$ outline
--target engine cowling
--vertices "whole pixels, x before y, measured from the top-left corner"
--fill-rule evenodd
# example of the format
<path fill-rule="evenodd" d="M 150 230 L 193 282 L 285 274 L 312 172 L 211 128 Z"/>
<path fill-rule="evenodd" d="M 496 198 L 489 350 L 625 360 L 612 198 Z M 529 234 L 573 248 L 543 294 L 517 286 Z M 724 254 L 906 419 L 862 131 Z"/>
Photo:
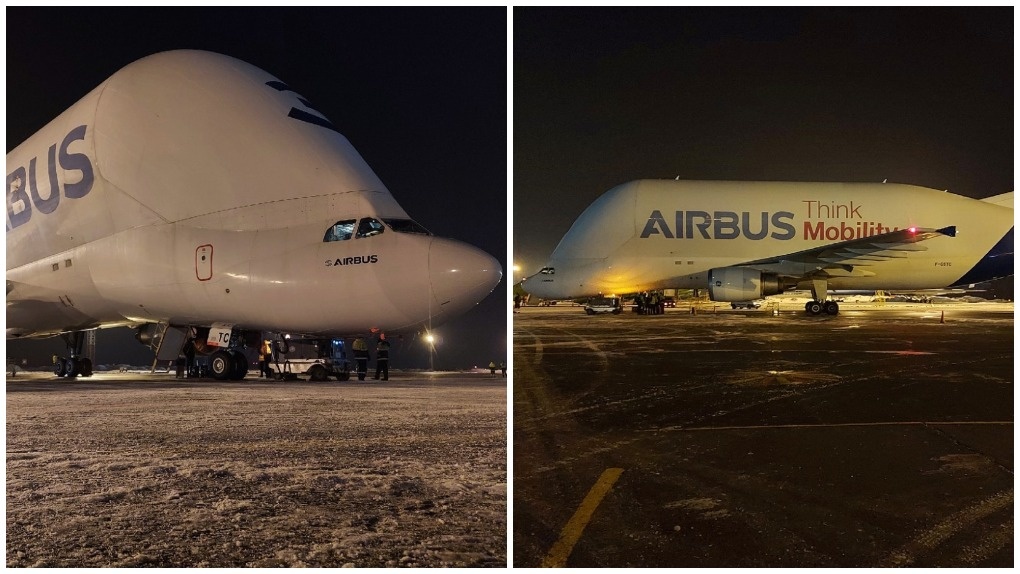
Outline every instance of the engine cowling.
<path fill-rule="evenodd" d="M 769 295 L 782 293 L 784 286 L 777 275 L 739 267 L 729 267 L 709 270 L 709 295 L 711 300 L 728 302 L 747 301 Z"/>

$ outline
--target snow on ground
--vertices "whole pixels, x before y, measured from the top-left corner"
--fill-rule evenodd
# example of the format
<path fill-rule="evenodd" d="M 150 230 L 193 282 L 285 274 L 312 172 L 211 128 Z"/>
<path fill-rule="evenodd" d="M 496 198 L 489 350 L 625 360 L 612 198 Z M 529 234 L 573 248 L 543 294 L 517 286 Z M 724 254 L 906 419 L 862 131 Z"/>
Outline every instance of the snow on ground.
<path fill-rule="evenodd" d="M 102 376 L 70 383 L 41 376 L 7 382 L 7 566 L 260 566 L 506 566 L 506 434 L 506 380 L 469 375 L 418 376 L 385 382 L 306 383 L 176 381 L 171 377 L 146 377 L 144 382 L 104 381 Z"/>

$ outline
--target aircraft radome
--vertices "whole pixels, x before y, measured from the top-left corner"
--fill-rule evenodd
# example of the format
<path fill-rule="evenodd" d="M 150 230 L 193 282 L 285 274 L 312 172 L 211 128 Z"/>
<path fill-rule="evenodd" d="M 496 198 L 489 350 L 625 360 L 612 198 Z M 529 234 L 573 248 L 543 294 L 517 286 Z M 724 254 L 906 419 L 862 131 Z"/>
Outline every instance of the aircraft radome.
<path fill-rule="evenodd" d="M 838 314 L 838 303 L 827 298 L 828 290 L 917 290 L 970 284 L 1013 275 L 1013 220 L 1012 191 L 979 201 L 946 192 L 902 184 L 754 182 L 645 180 L 621 184 L 602 195 L 580 215 L 555 249 L 546 267 L 526 280 L 523 287 L 534 296 L 547 299 L 563 299 L 597 295 L 620 295 L 670 288 L 707 289 L 711 300 L 739 302 L 796 289 L 811 289 L 813 298 L 805 307 L 810 314 Z"/>
<path fill-rule="evenodd" d="M 412 331 L 467 311 L 494 289 L 503 276 L 500 264 L 481 249 L 432 235 L 408 216 L 350 143 L 322 114 L 280 80 L 253 66 L 225 56 L 201 51 L 172 51 L 150 56 L 124 67 L 7 155 L 7 337 L 66 336 L 72 355 L 58 366 L 58 375 L 89 375 L 92 364 L 81 355 L 82 332 L 97 328 L 134 325 L 142 335 L 162 334 L 168 328 L 196 334 L 198 350 L 213 353 L 211 367 L 216 378 L 243 378 L 248 366 L 238 346 L 258 332 L 292 333 L 317 338 L 383 332 Z"/>

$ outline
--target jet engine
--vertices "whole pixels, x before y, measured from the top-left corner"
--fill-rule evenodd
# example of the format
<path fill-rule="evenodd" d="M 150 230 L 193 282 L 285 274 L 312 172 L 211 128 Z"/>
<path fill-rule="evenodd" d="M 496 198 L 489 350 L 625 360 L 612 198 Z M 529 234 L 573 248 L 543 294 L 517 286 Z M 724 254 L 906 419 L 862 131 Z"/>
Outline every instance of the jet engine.
<path fill-rule="evenodd" d="M 765 273 L 752 269 L 737 267 L 710 269 L 709 276 L 709 294 L 711 300 L 728 302 L 747 301 L 783 292 L 784 286 L 776 274 Z"/>
<path fill-rule="evenodd" d="M 162 334 L 157 323 L 146 323 L 137 327 L 135 335 L 136 340 L 143 345 L 156 349 L 162 336 Z"/>

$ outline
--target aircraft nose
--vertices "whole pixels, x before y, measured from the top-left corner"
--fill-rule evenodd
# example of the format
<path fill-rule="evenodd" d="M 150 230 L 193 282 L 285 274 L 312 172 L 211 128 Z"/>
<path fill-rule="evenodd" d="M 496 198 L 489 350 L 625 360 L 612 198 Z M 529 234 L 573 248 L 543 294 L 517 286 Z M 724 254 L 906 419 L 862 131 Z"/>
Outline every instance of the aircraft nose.
<path fill-rule="evenodd" d="M 442 312 L 452 309 L 462 309 L 467 308 L 479 302 L 498 285 L 502 277 L 502 268 L 498 261 L 483 251 L 467 244 L 442 238 L 433 238 L 429 251 L 429 273 L 433 294 Z"/>

